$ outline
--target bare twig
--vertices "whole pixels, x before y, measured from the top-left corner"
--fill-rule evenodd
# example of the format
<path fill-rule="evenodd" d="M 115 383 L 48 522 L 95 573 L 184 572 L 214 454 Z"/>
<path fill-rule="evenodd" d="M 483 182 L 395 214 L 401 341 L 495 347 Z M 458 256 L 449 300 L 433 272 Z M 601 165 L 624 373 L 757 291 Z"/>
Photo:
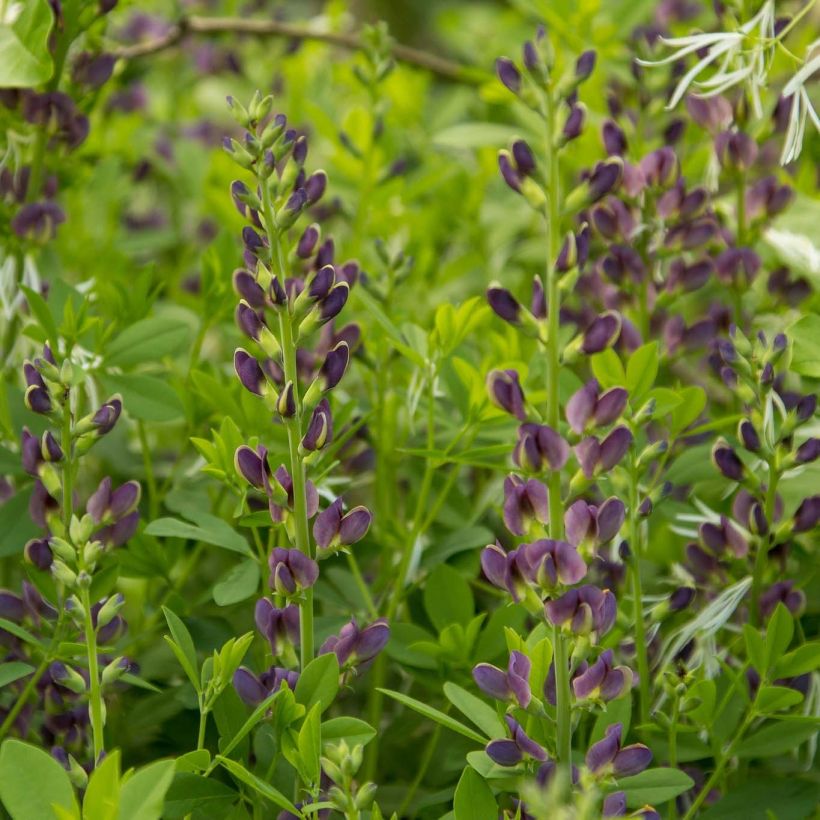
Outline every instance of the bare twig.
<path fill-rule="evenodd" d="M 363 46 L 361 38 L 356 34 L 316 30 L 303 25 L 274 20 L 247 19 L 231 17 L 210 17 L 190 16 L 182 19 L 162 36 L 129 46 L 125 46 L 112 50 L 113 55 L 121 59 L 130 60 L 164 51 L 174 47 L 188 35 L 206 35 L 228 33 L 262 36 L 276 36 L 299 40 L 313 40 L 349 50 L 360 50 Z M 427 70 L 443 78 L 453 81 L 476 84 L 486 79 L 483 71 L 395 42 L 392 47 L 393 56 L 398 60 Z"/>

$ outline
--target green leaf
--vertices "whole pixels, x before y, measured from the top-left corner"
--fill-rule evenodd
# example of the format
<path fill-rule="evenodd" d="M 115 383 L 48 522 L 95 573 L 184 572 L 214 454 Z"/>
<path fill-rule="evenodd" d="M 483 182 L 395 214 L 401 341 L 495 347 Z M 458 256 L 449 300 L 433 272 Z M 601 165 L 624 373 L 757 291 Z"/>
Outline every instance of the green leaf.
<path fill-rule="evenodd" d="M 120 750 L 115 750 L 106 756 L 102 763 L 93 771 L 83 800 L 83 820 L 117 820 L 119 810 L 120 788 Z"/>
<path fill-rule="evenodd" d="M 5 741 L 0 749 L 0 800 L 13 820 L 43 820 L 54 816 L 54 807 L 60 807 L 74 817 L 79 818 L 79 810 L 67 772 L 51 755 L 41 749 L 18 740 L 10 739 Z"/>
<path fill-rule="evenodd" d="M 814 736 L 817 732 L 820 725 L 817 720 L 811 718 L 803 720 L 791 720 L 774 723 L 767 726 L 746 738 L 737 746 L 737 755 L 742 758 L 759 758 L 778 756 L 796 750 L 801 744 Z"/>
<path fill-rule="evenodd" d="M 447 564 L 441 564 L 432 571 L 426 582 L 423 595 L 425 609 L 433 624 L 439 632 L 452 623 L 458 623 L 465 625 L 472 619 L 474 612 L 474 599 L 469 584 L 461 574 Z"/>
<path fill-rule="evenodd" d="M 247 770 L 239 763 L 218 754 L 216 759 L 231 775 L 252 788 L 275 805 L 290 812 L 298 817 L 304 816 L 295 805 L 279 791 Z"/>
<path fill-rule="evenodd" d="M 173 650 L 176 646 L 175 654 L 197 692 L 201 692 L 196 651 L 192 638 L 187 628 L 180 618 L 171 610 L 163 606 L 162 609 L 173 640 L 166 639 Z"/>
<path fill-rule="evenodd" d="M 647 804 L 657 806 L 691 789 L 694 785 L 693 779 L 680 770 L 671 768 L 653 768 L 631 777 L 622 778 L 617 781 L 617 788 L 626 792 L 628 808 L 638 808 Z"/>
<path fill-rule="evenodd" d="M 29 491 L 18 490 L 14 495 L 0 506 L 0 557 L 21 554 L 27 541 L 37 535 L 39 531 L 30 518 L 27 510 L 31 495 Z"/>
<path fill-rule="evenodd" d="M 811 816 L 820 801 L 820 785 L 796 777 L 762 778 L 756 773 L 755 777 L 736 785 L 722 798 L 699 815 L 699 820 L 770 820 L 774 815 L 779 820 L 805 820 Z"/>
<path fill-rule="evenodd" d="M 626 382 L 626 374 L 624 370 L 622 362 L 613 349 L 609 348 L 590 357 L 590 364 L 594 375 L 603 389 L 607 389 L 617 386 L 624 386 Z"/>
<path fill-rule="evenodd" d="M 145 534 L 163 537 L 176 537 L 206 543 L 249 556 L 253 554 L 245 538 L 234 530 L 228 523 L 214 516 L 209 516 L 200 515 L 198 525 L 170 517 L 165 517 L 154 520 L 145 529 Z"/>
<path fill-rule="evenodd" d="M 355 298 L 362 302 L 367 310 L 383 330 L 388 340 L 398 352 L 420 367 L 424 367 L 426 363 L 425 358 L 414 350 L 400 331 L 365 287 L 361 287 L 354 290 Z"/>
<path fill-rule="evenodd" d="M 626 371 L 626 385 L 633 408 L 636 409 L 645 395 L 653 385 L 658 372 L 659 362 L 658 343 L 654 341 L 640 347 L 632 353 L 628 361 Z"/>
<path fill-rule="evenodd" d="M 47 0 L 27 0 L 19 5 L 20 11 L 13 21 L 8 18 L 0 26 L 0 88 L 27 87 L 37 86 L 49 80 L 53 72 L 52 59 L 47 45 L 54 18 Z M 7 15 L 15 6 L 5 6 Z"/>
<path fill-rule="evenodd" d="M 318 785 L 320 770 L 320 758 L 322 742 L 321 731 L 321 703 L 316 703 L 310 710 L 304 720 L 298 735 L 298 746 L 306 781 L 312 785 Z"/>
<path fill-rule="evenodd" d="M 177 772 L 191 772 L 204 771 L 209 765 L 211 761 L 210 752 L 206 749 L 198 749 L 182 755 L 175 760 L 175 767 Z"/>
<path fill-rule="evenodd" d="M 212 778 L 206 778 L 191 772 L 177 771 L 166 795 L 163 817 L 169 820 L 178 820 L 195 812 L 202 817 L 228 817 L 230 808 L 239 797 L 238 792 L 227 785 Z"/>
<path fill-rule="evenodd" d="M 768 623 L 766 633 L 766 669 L 773 667 L 784 654 L 788 648 L 794 634 L 794 623 L 793 618 L 787 607 L 780 601 Z"/>
<path fill-rule="evenodd" d="M 184 408 L 177 394 L 167 381 L 155 376 L 131 373 L 126 375 L 116 374 L 107 374 L 101 378 L 102 384 L 109 393 L 120 393 L 130 415 L 140 420 L 159 423 L 175 421 L 184 417 Z"/>
<path fill-rule="evenodd" d="M 338 660 L 333 651 L 313 659 L 300 675 L 295 688 L 295 695 L 297 702 L 303 705 L 308 712 L 316 703 L 321 704 L 321 711 L 325 711 L 335 698 L 339 688 L 339 669 Z"/>
<path fill-rule="evenodd" d="M 165 796 L 174 777 L 175 765 L 174 760 L 159 760 L 140 769 L 124 782 L 120 792 L 120 805 L 118 820 L 161 820 Z"/>
<path fill-rule="evenodd" d="M 276 699 L 283 692 L 282 688 L 270 694 L 264 701 L 258 705 L 232 738 L 221 750 L 223 756 L 229 755 L 237 746 L 250 732 L 259 721 L 262 720 Z M 232 692 L 229 688 L 226 692 Z"/>
<path fill-rule="evenodd" d="M 514 135 L 514 130 L 509 126 L 491 122 L 467 122 L 449 126 L 433 135 L 433 142 L 440 147 L 453 148 L 462 151 L 473 148 L 492 147 L 496 148 L 507 143 Z"/>
<path fill-rule="evenodd" d="M 376 736 L 376 730 L 369 724 L 357 718 L 343 716 L 330 719 L 322 723 L 321 732 L 322 742 L 326 743 L 344 739 L 351 747 L 357 745 L 366 745 Z"/>
<path fill-rule="evenodd" d="M 816 313 L 810 313 L 801 318 L 790 327 L 789 335 L 792 340 L 792 353 L 790 369 L 798 374 L 814 378 L 820 378 L 820 316 Z"/>
<path fill-rule="evenodd" d="M 255 593 L 258 588 L 260 580 L 260 574 L 259 565 L 254 558 L 249 558 L 236 565 L 218 582 L 213 587 L 213 599 L 218 606 L 228 606 L 247 599 Z"/>
<path fill-rule="evenodd" d="M 54 317 L 48 304 L 40 293 L 24 285 L 20 285 L 21 289 L 24 293 L 31 312 L 37 321 L 46 333 L 47 338 L 53 345 L 60 336 Z M 2 53 L 2 45 L 0 42 L 0 53 Z M 0 32 L 2 32 L 2 26 L 0 26 Z"/>
<path fill-rule="evenodd" d="M 454 801 L 454 813 L 456 820 L 498 820 L 498 808 L 492 790 L 487 783 L 471 766 L 467 766 L 463 771 L 455 790 Z"/>
<path fill-rule="evenodd" d="M 506 736 L 506 728 L 494 709 L 483 701 L 458 685 L 448 681 L 443 686 L 445 696 L 454 706 L 491 739 Z"/>
<path fill-rule="evenodd" d="M 28 675 L 34 671 L 34 667 L 26 663 L 18 661 L 7 662 L 0 664 L 0 688 Z"/>
<path fill-rule="evenodd" d="M 176 319 L 156 317 L 141 320 L 127 328 L 106 345 L 104 352 L 105 365 L 117 367 L 128 367 L 145 362 L 157 361 L 164 356 L 179 352 L 187 345 L 190 335 L 189 327 Z"/>
<path fill-rule="evenodd" d="M 795 649 L 778 660 L 775 666 L 775 678 L 795 677 L 816 670 L 820 665 L 820 641 L 812 641 Z"/>
<path fill-rule="evenodd" d="M 417 712 L 449 729 L 466 737 L 478 743 L 483 747 L 486 743 L 486 738 L 448 715 L 422 702 L 402 693 L 386 689 L 378 689 L 383 693 Z"/>
<path fill-rule="evenodd" d="M 37 638 L 24 628 L 15 623 L 4 618 L 0 618 L 0 629 L 9 632 L 25 642 L 42 648 L 41 642 Z"/>
<path fill-rule="evenodd" d="M 771 685 L 765 685 L 760 687 L 754 703 L 756 709 L 763 714 L 769 714 L 780 710 L 789 708 L 800 703 L 803 699 L 802 693 L 788 687 Z"/>
<path fill-rule="evenodd" d="M 744 624 L 743 629 L 744 638 L 747 656 L 752 665 L 761 675 L 765 675 L 767 667 L 766 646 L 766 642 L 758 630 L 749 624 Z"/>
<path fill-rule="evenodd" d="M 650 391 L 647 398 L 654 400 L 655 404 L 655 409 L 652 415 L 654 419 L 660 419 L 664 417 L 681 405 L 682 400 L 677 391 L 672 390 L 664 387 L 657 387 Z"/>
<path fill-rule="evenodd" d="M 706 394 L 702 387 L 696 386 L 690 386 L 679 390 L 681 404 L 672 411 L 671 420 L 672 432 L 678 433 L 684 430 L 696 420 L 706 405 Z"/>

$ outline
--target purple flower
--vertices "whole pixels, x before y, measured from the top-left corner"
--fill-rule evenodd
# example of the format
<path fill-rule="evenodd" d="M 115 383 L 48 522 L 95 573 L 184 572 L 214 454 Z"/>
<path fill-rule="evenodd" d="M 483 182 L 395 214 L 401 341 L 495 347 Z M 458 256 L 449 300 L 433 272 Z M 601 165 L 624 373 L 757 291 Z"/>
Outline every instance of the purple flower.
<path fill-rule="evenodd" d="M 487 291 L 487 300 L 492 310 L 503 320 L 513 325 L 520 324 L 521 305 L 508 290 L 499 286 L 491 286 Z"/>
<path fill-rule="evenodd" d="M 725 439 L 719 437 L 712 449 L 711 454 L 713 462 L 718 469 L 724 476 L 730 480 L 739 482 L 743 480 L 744 476 L 744 465 L 733 449 L 728 444 Z"/>
<path fill-rule="evenodd" d="M 343 515 L 342 499 L 338 498 L 319 514 L 314 521 L 313 536 L 319 548 L 329 550 L 352 545 L 363 538 L 369 529 L 372 518 L 372 514 L 363 506 L 356 506 Z"/>
<path fill-rule="evenodd" d="M 337 656 L 340 666 L 349 668 L 355 666 L 362 668 L 366 667 L 388 643 L 390 636 L 390 629 L 386 619 L 380 618 L 361 630 L 354 619 L 343 626 L 338 635 L 334 635 L 327 639 L 319 650 L 319 655 L 334 652 Z"/>
<path fill-rule="evenodd" d="M 595 50 L 586 50 L 577 59 L 575 67 L 575 77 L 578 82 L 586 80 L 593 72 L 596 62 L 596 54 Z"/>
<path fill-rule="evenodd" d="M 487 386 L 490 398 L 496 406 L 522 421 L 526 419 L 524 394 L 519 381 L 518 373 L 514 370 L 510 369 L 502 371 L 494 370 L 487 375 Z"/>
<path fill-rule="evenodd" d="M 505 499 L 503 509 L 504 522 L 510 532 L 515 535 L 524 535 L 529 529 L 533 521 L 537 521 L 543 524 L 547 523 L 549 517 L 548 494 L 546 486 L 542 483 L 534 479 L 523 479 L 513 473 L 505 479 L 504 486 Z"/>
<path fill-rule="evenodd" d="M 306 431 L 301 442 L 301 447 L 308 452 L 320 450 L 330 443 L 333 438 L 333 421 L 330 406 L 327 399 L 323 398 L 314 409 Z"/>
<path fill-rule="evenodd" d="M 262 598 L 257 603 L 255 609 L 255 622 L 259 631 L 269 642 L 274 657 L 279 657 L 285 654 L 292 645 L 298 643 L 300 636 L 299 608 L 294 604 L 289 604 L 282 608 L 275 607 L 269 598 Z"/>
<path fill-rule="evenodd" d="M 510 655 L 506 672 L 488 663 L 481 663 L 475 666 L 472 673 L 475 681 L 480 690 L 487 695 L 499 700 L 513 702 L 525 710 L 528 706 L 532 696 L 529 681 L 531 665 L 529 658 L 521 652 L 513 651 Z"/>
<path fill-rule="evenodd" d="M 583 500 L 575 501 L 566 512 L 564 517 L 565 529 L 567 537 L 572 544 L 576 546 L 583 544 L 598 545 L 607 543 L 616 536 L 625 520 L 625 507 L 622 501 L 616 497 L 610 497 L 599 506 L 592 505 Z"/>
<path fill-rule="evenodd" d="M 606 120 L 602 129 L 602 140 L 608 155 L 622 156 L 626 153 L 628 145 L 624 132 L 613 120 Z"/>
<path fill-rule="evenodd" d="M 494 740 L 487 744 L 486 753 L 494 762 L 501 766 L 510 767 L 515 766 L 527 756 L 538 761 L 545 761 L 547 757 L 545 750 L 538 744 L 527 736 L 520 724 L 511 715 L 504 715 L 511 737 L 507 739 Z"/>
<path fill-rule="evenodd" d="M 25 546 L 24 551 L 26 560 L 41 570 L 45 571 L 51 568 L 53 560 L 53 555 L 48 538 L 30 540 Z"/>
<path fill-rule="evenodd" d="M 481 558 L 482 569 L 491 583 L 509 592 L 515 601 L 521 601 L 527 594 L 528 588 L 537 586 L 550 591 L 560 584 L 567 585 L 578 583 L 586 574 L 586 565 L 573 546 L 565 542 L 549 539 L 541 539 L 534 542 L 522 545 L 506 554 L 499 545 L 489 545 L 483 550 Z"/>
<path fill-rule="evenodd" d="M 272 550 L 268 560 L 270 570 L 269 587 L 278 594 L 288 598 L 299 596 L 304 589 L 313 586 L 318 578 L 319 572 L 318 564 L 298 549 L 289 549 L 278 547 Z"/>
<path fill-rule="evenodd" d="M 809 531 L 817 527 L 820 520 L 820 495 L 816 495 L 805 498 L 799 505 L 794 515 L 793 522 L 793 531 L 799 533 Z"/>
<path fill-rule="evenodd" d="M 587 478 L 592 479 L 601 472 L 608 471 L 618 464 L 627 452 L 632 442 L 633 438 L 631 431 L 626 426 L 619 426 L 612 430 L 601 443 L 595 436 L 583 439 L 575 448 L 576 456 L 583 471 Z"/>
<path fill-rule="evenodd" d="M 505 57 L 501 57 L 496 60 L 496 73 L 499 79 L 505 87 L 516 95 L 520 91 L 522 79 L 520 73 L 512 60 Z"/>
<path fill-rule="evenodd" d="M 56 234 L 57 227 L 65 221 L 65 215 L 61 208 L 55 203 L 50 201 L 34 202 L 23 205 L 11 221 L 11 228 L 18 236 L 40 242 L 44 242 L 54 238 Z"/>
<path fill-rule="evenodd" d="M 778 603 L 783 603 L 793 615 L 797 616 L 805 609 L 806 597 L 802 590 L 794 589 L 794 580 L 785 580 L 776 582 L 760 596 L 759 605 L 761 615 L 767 619 L 772 615 Z"/>
<path fill-rule="evenodd" d="M 256 358 L 251 355 L 241 348 L 239 348 L 235 351 L 234 358 L 234 365 L 235 371 L 241 383 L 246 390 L 257 395 L 262 396 L 266 388 L 266 377 Z"/>
<path fill-rule="evenodd" d="M 240 698 L 250 707 L 256 707 L 274 692 L 278 691 L 283 685 L 294 691 L 299 676 L 298 672 L 272 666 L 258 677 L 244 666 L 240 666 L 234 674 L 233 679 L 233 686 Z"/>
<path fill-rule="evenodd" d="M 132 513 L 137 507 L 141 494 L 141 488 L 138 481 L 128 481 L 113 491 L 111 477 L 106 477 L 101 482 L 96 491 L 89 498 L 85 508 L 96 524 L 108 524 L 115 522 Z"/>
<path fill-rule="evenodd" d="M 594 319 L 584 332 L 580 350 L 587 355 L 598 353 L 612 346 L 616 341 L 621 332 L 622 320 L 621 315 L 614 311 L 607 311 Z"/>
<path fill-rule="evenodd" d="M 575 696 L 579 699 L 599 699 L 605 702 L 619 698 L 631 690 L 633 675 L 631 670 L 625 666 L 613 666 L 613 654 L 612 650 L 603 651 L 598 659 L 581 674 L 573 679 L 572 685 Z"/>
<path fill-rule="evenodd" d="M 513 453 L 513 459 L 517 466 L 526 471 L 537 473 L 544 469 L 555 471 L 561 470 L 568 460 L 570 449 L 566 441 L 550 426 L 525 423 L 518 428 L 518 440 Z"/>
<path fill-rule="evenodd" d="M 603 590 L 591 585 L 585 585 L 581 587 L 569 589 L 560 598 L 546 602 L 545 611 L 547 618 L 551 623 L 573 634 L 585 636 L 593 633 L 599 638 L 609 631 L 614 623 L 617 612 L 615 597 L 609 589 Z"/>
<path fill-rule="evenodd" d="M 628 398 L 627 392 L 624 388 L 616 387 L 599 394 L 598 382 L 594 379 L 589 381 L 572 396 L 567 403 L 565 410 L 565 414 L 571 428 L 577 433 L 582 434 L 592 422 L 597 426 L 607 426 L 619 418 L 625 409 Z"/>
<path fill-rule="evenodd" d="M 625 777 L 637 774 L 644 770 L 652 760 L 652 753 L 645 745 L 638 743 L 622 748 L 621 739 L 623 728 L 621 722 L 609 726 L 606 730 L 604 738 L 591 746 L 586 755 L 586 765 L 594 775 L 601 777 L 612 775 L 619 777 Z"/>

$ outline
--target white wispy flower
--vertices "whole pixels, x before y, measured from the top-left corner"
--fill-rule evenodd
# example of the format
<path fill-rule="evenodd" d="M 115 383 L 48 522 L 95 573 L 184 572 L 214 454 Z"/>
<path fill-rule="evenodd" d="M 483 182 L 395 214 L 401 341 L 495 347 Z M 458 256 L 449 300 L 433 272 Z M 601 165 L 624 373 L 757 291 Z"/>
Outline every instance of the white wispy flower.
<path fill-rule="evenodd" d="M 820 118 L 814 108 L 805 86 L 808 79 L 820 70 L 820 50 L 816 55 L 807 61 L 785 86 L 782 93 L 783 98 L 792 98 L 792 105 L 783 149 L 780 162 L 784 165 L 796 159 L 801 152 L 805 133 L 806 121 L 810 118 L 816 130 L 820 131 Z M 809 48 L 808 54 L 820 46 L 820 40 L 816 40 Z"/>
<path fill-rule="evenodd" d="M 745 83 L 748 87 L 756 115 L 762 116 L 760 90 L 766 86 L 767 72 L 774 50 L 774 0 L 768 0 L 754 17 L 734 31 L 703 33 L 674 38 L 661 38 L 662 44 L 676 49 L 672 54 L 658 61 L 638 61 L 644 66 L 656 66 L 675 62 L 692 53 L 707 49 L 705 54 L 679 81 L 667 105 L 668 109 L 674 108 L 693 84 L 701 96 L 708 97 L 720 94 L 734 86 Z M 697 78 L 711 67 L 715 67 L 715 73 L 703 81 Z"/>

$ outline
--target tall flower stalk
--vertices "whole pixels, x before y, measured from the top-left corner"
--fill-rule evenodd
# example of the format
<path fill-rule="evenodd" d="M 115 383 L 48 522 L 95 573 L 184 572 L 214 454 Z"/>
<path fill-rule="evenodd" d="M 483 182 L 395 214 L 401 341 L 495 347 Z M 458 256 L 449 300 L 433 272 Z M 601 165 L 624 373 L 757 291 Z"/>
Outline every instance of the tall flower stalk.
<path fill-rule="evenodd" d="M 523 73 L 508 57 L 497 60 L 497 73 L 502 83 L 542 117 L 544 123 L 546 174 L 541 169 L 527 143 L 519 139 L 499 155 L 499 168 L 507 184 L 526 199 L 544 220 L 546 232 L 546 264 L 543 279 L 535 279 L 531 312 L 522 307 L 506 289 L 492 285 L 488 293 L 490 304 L 501 317 L 540 341 L 546 360 L 546 426 L 528 423 L 521 425 L 515 459 L 518 466 L 528 472 L 548 471 L 546 488 L 533 478 L 525 482 L 511 477 L 505 485 L 505 522 L 514 535 L 528 534 L 532 518 L 547 525 L 550 541 L 541 543 L 564 544 L 564 497 L 561 474 L 570 449 L 558 433 L 560 423 L 559 368 L 580 355 L 600 351 L 616 341 L 621 321 L 615 314 L 604 315 L 562 352 L 560 336 L 561 288 L 570 287 L 586 257 L 587 229 L 583 224 L 577 234 L 570 230 L 559 252 L 562 212 L 571 215 L 608 193 L 621 179 L 620 160 L 600 163 L 587 181 L 565 198 L 561 195 L 560 151 L 582 132 L 586 110 L 577 101 L 577 88 L 592 72 L 596 56 L 591 51 L 580 56 L 573 70 L 560 77 L 555 74 L 551 48 L 542 29 L 533 41 L 525 43 L 523 51 Z M 564 770 L 567 783 L 571 764 L 573 695 L 570 685 L 570 642 L 564 620 L 556 614 L 551 618 L 548 602 L 546 617 L 552 628 L 557 762 Z M 500 407 L 523 421 L 528 418 L 524 396 L 514 370 L 489 374 L 490 395 Z M 485 573 L 492 577 L 495 558 L 486 552 Z M 565 579 L 558 570 L 559 586 L 552 594 L 559 596 L 564 584 L 578 582 Z"/>

